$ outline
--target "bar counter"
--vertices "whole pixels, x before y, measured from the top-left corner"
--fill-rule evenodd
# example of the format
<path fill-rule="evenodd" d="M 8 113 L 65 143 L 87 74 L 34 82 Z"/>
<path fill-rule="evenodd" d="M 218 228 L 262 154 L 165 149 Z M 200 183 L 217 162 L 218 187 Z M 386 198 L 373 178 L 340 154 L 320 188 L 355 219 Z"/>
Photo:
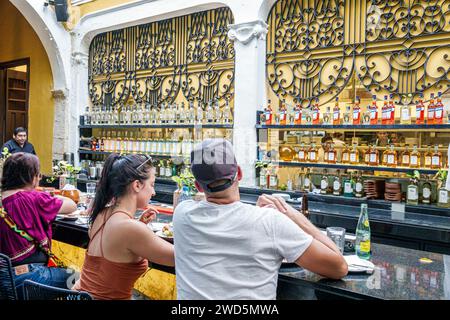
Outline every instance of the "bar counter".
<path fill-rule="evenodd" d="M 394 246 L 373 243 L 371 260 L 375 266 L 374 274 L 350 274 L 340 281 L 325 279 L 311 272 L 305 270 L 293 264 L 283 264 L 280 270 L 279 277 L 278 299 L 321 299 L 325 297 L 351 299 L 429 299 L 433 300 L 450 299 L 450 256 L 434 253 L 415 250 Z M 154 299 L 175 299 L 175 268 L 152 264 L 152 269 L 158 270 L 162 273 L 145 280 L 139 279 L 135 288 Z M 71 221 L 57 220 L 54 224 L 54 239 L 60 249 L 60 255 L 66 255 L 68 251 L 64 244 L 85 248 L 88 242 L 87 225 L 81 225 Z M 165 221 L 170 221 L 171 216 L 166 216 Z M 80 261 L 76 262 L 71 263 L 80 265 Z"/>

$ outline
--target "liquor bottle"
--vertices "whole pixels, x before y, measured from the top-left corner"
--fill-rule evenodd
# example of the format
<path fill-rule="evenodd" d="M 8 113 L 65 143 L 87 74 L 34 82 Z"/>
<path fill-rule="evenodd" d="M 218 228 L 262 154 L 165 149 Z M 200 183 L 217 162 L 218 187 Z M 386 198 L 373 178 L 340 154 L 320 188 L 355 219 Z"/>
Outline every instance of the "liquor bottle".
<path fill-rule="evenodd" d="M 86 111 L 84 115 L 84 124 L 87 125 L 91 125 L 91 115 L 89 106 L 87 106 L 86 109 Z"/>
<path fill-rule="evenodd" d="M 340 125 L 340 120 L 341 122 L 340 116 L 339 99 L 337 96 L 336 100 L 335 105 L 333 109 L 333 125 Z"/>
<path fill-rule="evenodd" d="M 390 167 L 396 167 L 397 165 L 397 153 L 394 149 L 394 145 L 392 143 L 390 146 L 390 149 L 387 154 L 387 166 Z"/>
<path fill-rule="evenodd" d="M 371 255 L 371 233 L 368 213 L 368 209 L 367 204 L 363 203 L 361 206 L 361 211 L 360 215 L 356 229 L 356 238 L 355 242 L 356 254 L 359 258 L 369 260 Z"/>
<path fill-rule="evenodd" d="M 359 151 L 357 149 L 357 145 L 355 144 L 353 144 L 353 147 L 351 151 L 350 152 L 350 163 L 353 164 L 359 164 Z"/>
<path fill-rule="evenodd" d="M 346 110 L 343 114 L 343 124 L 346 125 L 352 125 L 353 123 L 351 108 L 351 106 L 347 106 L 346 109 Z"/>
<path fill-rule="evenodd" d="M 354 197 L 354 184 L 351 176 L 347 176 L 344 180 L 343 184 L 344 186 L 344 197 Z"/>
<path fill-rule="evenodd" d="M 344 164 L 348 164 L 350 161 L 350 151 L 347 145 L 345 145 L 344 148 L 343 153 L 342 151 L 341 162 Z"/>
<path fill-rule="evenodd" d="M 401 157 L 401 165 L 404 167 L 410 167 L 411 159 L 411 152 L 410 154 L 409 149 L 407 145 L 406 148 L 404 152 L 402 152 Z"/>
<path fill-rule="evenodd" d="M 307 170 L 306 168 L 303 180 L 302 189 L 303 192 L 311 192 L 312 188 L 311 176 L 308 168 Z"/>
<path fill-rule="evenodd" d="M 342 187 L 340 173 L 338 169 L 337 174 L 334 178 L 333 185 L 333 195 L 340 196 L 342 191 Z"/>
<path fill-rule="evenodd" d="M 431 150 L 431 146 L 428 146 L 426 153 L 424 155 L 424 166 L 427 168 L 431 168 L 432 162 L 432 158 L 433 152 Z"/>
<path fill-rule="evenodd" d="M 423 96 L 422 92 L 419 96 L 419 101 L 416 105 L 416 124 L 424 124 L 424 119 L 425 107 L 423 101 Z"/>
<path fill-rule="evenodd" d="M 370 154 L 371 150 L 371 146 L 370 144 L 364 154 L 364 163 L 367 165 L 369 165 L 370 161 Z"/>
<path fill-rule="evenodd" d="M 230 108 L 228 99 L 227 98 L 223 113 L 222 123 L 225 124 L 230 124 L 232 121 L 232 115 L 231 110 Z"/>
<path fill-rule="evenodd" d="M 369 157 L 369 165 L 372 166 L 378 166 L 379 164 L 379 153 L 375 146 L 374 145 L 370 148 Z"/>
<path fill-rule="evenodd" d="M 171 160 L 167 160 L 166 165 L 166 172 L 165 177 L 169 178 L 172 177 L 172 166 L 173 164 Z"/>
<path fill-rule="evenodd" d="M 400 111 L 400 123 L 403 124 L 411 124 L 411 115 L 410 106 L 408 105 L 402 105 Z"/>
<path fill-rule="evenodd" d="M 353 108 L 353 125 L 360 125 L 361 123 L 361 111 L 360 102 L 360 98 L 358 95 L 356 98 L 355 104 Z M 370 117 L 369 118 L 370 120 Z"/>
<path fill-rule="evenodd" d="M 105 147 L 104 142 L 106 138 L 105 139 L 105 135 L 103 131 L 102 130 L 100 141 L 99 151 L 103 152 L 105 151 Z"/>
<path fill-rule="evenodd" d="M 293 191 L 293 183 L 290 175 L 288 175 L 287 184 L 286 182 L 287 188 L 286 190 L 289 191 Z"/>
<path fill-rule="evenodd" d="M 426 204 L 430 204 L 431 202 L 432 187 L 431 184 L 429 180 L 425 180 L 425 181 L 422 186 L 422 203 Z"/>
<path fill-rule="evenodd" d="M 418 183 L 416 179 L 414 178 L 415 179 L 410 179 L 410 182 L 407 188 L 407 204 L 416 205 L 418 204 L 419 200 L 419 192 L 417 183 Z"/>
<path fill-rule="evenodd" d="M 328 156 L 326 157 L 328 161 L 326 162 L 333 164 L 335 164 L 337 160 L 337 151 L 335 149 L 334 143 L 332 143 L 330 147 L 330 150 L 328 150 Z"/>
<path fill-rule="evenodd" d="M 388 102 L 388 96 L 384 96 L 384 102 L 382 108 L 382 124 L 385 125 L 389 124 L 390 118 L 390 110 Z"/>
<path fill-rule="evenodd" d="M 109 149 L 105 151 L 110 152 L 116 152 L 116 133 L 117 132 L 113 131 L 108 135 L 110 136 Z"/>
<path fill-rule="evenodd" d="M 121 133 L 120 131 L 115 134 L 117 134 L 116 138 L 115 142 L 116 140 L 115 152 L 118 153 L 122 153 L 122 144 Z"/>
<path fill-rule="evenodd" d="M 393 94 L 390 95 L 389 108 L 389 117 L 388 124 L 391 125 L 395 125 L 395 105 L 393 99 Z"/>
<path fill-rule="evenodd" d="M 430 98 L 430 100 L 427 111 L 427 124 L 434 124 L 435 114 L 435 110 L 434 95 L 435 94 L 431 93 Z"/>
<path fill-rule="evenodd" d="M 300 103 L 298 103 L 294 108 L 294 124 L 297 125 L 301 125 L 302 117 L 302 107 Z"/>
<path fill-rule="evenodd" d="M 444 116 L 444 106 L 442 102 L 442 93 L 440 92 L 438 92 L 438 96 L 437 101 L 435 107 L 435 113 L 434 120 L 434 124 L 443 124 Z"/>
<path fill-rule="evenodd" d="M 433 154 L 432 152 L 431 164 L 431 168 L 434 169 L 440 169 L 442 166 L 442 154 L 438 149 L 438 145 L 435 145 L 434 150 Z"/>
<path fill-rule="evenodd" d="M 382 164 L 383 166 L 387 166 L 387 156 L 389 152 L 389 146 L 386 146 L 386 148 L 384 152 L 383 150 L 382 159 Z"/>
<path fill-rule="evenodd" d="M 265 118 L 265 125 L 272 125 L 273 111 L 271 107 L 271 100 L 268 100 L 268 102 L 267 106 L 264 110 Z"/>
<path fill-rule="evenodd" d="M 360 198 L 361 198 L 364 196 L 364 192 L 362 176 L 361 171 L 357 176 L 355 184 L 355 197 Z"/>
<path fill-rule="evenodd" d="M 179 108 L 179 123 L 181 124 L 185 124 L 187 121 L 187 113 L 185 109 L 185 104 L 186 103 L 182 102 Z"/>
<path fill-rule="evenodd" d="M 362 118 L 361 123 L 364 125 L 370 125 L 371 123 L 371 107 L 370 104 L 362 114 Z"/>
<path fill-rule="evenodd" d="M 200 99 L 199 98 L 196 112 L 196 119 L 199 124 L 203 124 L 204 118 L 204 111 L 202 107 Z"/>
<path fill-rule="evenodd" d="M 298 161 L 301 162 L 306 162 L 307 160 L 307 152 L 305 148 L 304 144 L 301 144 L 300 148 L 298 152 Z"/>
<path fill-rule="evenodd" d="M 135 145 L 134 141 L 134 137 L 133 132 L 130 132 L 130 137 L 128 141 L 128 144 L 127 149 L 128 153 L 133 153 L 134 145 Z"/>
<path fill-rule="evenodd" d="M 443 182 L 441 187 L 439 188 L 438 195 L 438 199 L 437 206 L 440 207 L 446 207 L 444 208 L 450 207 L 448 192 L 448 191 L 445 187 L 445 182 Z"/>
<path fill-rule="evenodd" d="M 266 188 L 267 186 L 267 180 L 266 173 L 267 171 L 265 167 L 261 167 L 259 173 L 259 187 L 262 188 Z"/>
<path fill-rule="evenodd" d="M 316 144 L 312 144 L 308 151 L 308 161 L 311 162 L 318 162 L 318 151 L 315 145 Z"/>
<path fill-rule="evenodd" d="M 319 100 L 320 99 L 316 98 L 316 102 L 312 110 L 312 124 L 315 125 L 319 125 L 320 123 L 320 115 Z"/>
<path fill-rule="evenodd" d="M 287 109 L 284 101 L 283 101 L 279 109 L 278 120 L 279 118 L 279 124 L 282 125 L 286 125 L 287 123 Z"/>
<path fill-rule="evenodd" d="M 323 125 L 331 125 L 333 124 L 332 119 L 333 121 L 333 115 L 330 107 L 327 107 L 327 109 L 323 116 Z"/>
<path fill-rule="evenodd" d="M 410 155 L 410 167 L 413 168 L 419 168 L 420 166 L 421 160 L 421 156 L 417 149 L 417 145 L 414 145 L 413 148 L 413 150 Z"/>
<path fill-rule="evenodd" d="M 270 176 L 269 181 L 270 183 L 269 188 L 271 189 L 275 189 L 275 191 L 278 187 L 278 179 L 277 170 L 275 166 L 272 166 L 271 170 L 270 171 Z"/>
<path fill-rule="evenodd" d="M 218 100 L 216 100 L 214 106 L 214 111 L 215 123 L 221 123 L 222 121 L 222 113 L 219 104 Z"/>
<path fill-rule="evenodd" d="M 120 108 L 118 107 L 114 107 L 113 110 L 113 124 L 118 125 L 120 124 Z"/>
<path fill-rule="evenodd" d="M 376 102 L 376 97 L 377 96 L 373 95 L 373 99 L 372 103 L 370 107 L 370 124 L 373 125 L 377 125 L 378 123 L 378 107 Z"/>
<path fill-rule="evenodd" d="M 327 194 L 328 192 L 328 180 L 327 171 L 328 170 L 324 169 L 324 173 L 321 179 L 321 183 L 320 184 L 321 188 L 320 190 L 320 194 Z"/>
<path fill-rule="evenodd" d="M 129 152 L 128 148 L 129 144 L 128 144 L 129 142 L 128 133 L 129 132 L 125 131 L 123 140 L 122 141 L 122 145 L 121 149 L 124 153 L 128 153 Z"/>

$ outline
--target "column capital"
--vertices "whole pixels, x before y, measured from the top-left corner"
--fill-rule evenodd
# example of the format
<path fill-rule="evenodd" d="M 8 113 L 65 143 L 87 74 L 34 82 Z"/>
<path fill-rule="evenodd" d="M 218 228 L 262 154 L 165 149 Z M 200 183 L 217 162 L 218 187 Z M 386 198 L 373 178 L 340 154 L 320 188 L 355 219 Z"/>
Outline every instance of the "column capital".
<path fill-rule="evenodd" d="M 228 26 L 229 30 L 228 32 L 228 36 L 231 40 L 236 41 L 236 40 L 240 42 L 245 45 L 247 44 L 255 38 L 261 40 L 265 40 L 268 32 L 268 24 L 261 20 L 255 20 L 255 21 L 237 24 L 232 24 Z"/>
<path fill-rule="evenodd" d="M 51 91 L 53 99 L 58 100 L 65 100 L 68 96 L 69 90 L 66 88 L 62 88 L 60 89 L 55 89 Z"/>
<path fill-rule="evenodd" d="M 88 66 L 89 56 L 89 55 L 82 52 L 73 52 L 72 55 L 72 61 L 74 65 L 80 65 L 86 67 Z"/>

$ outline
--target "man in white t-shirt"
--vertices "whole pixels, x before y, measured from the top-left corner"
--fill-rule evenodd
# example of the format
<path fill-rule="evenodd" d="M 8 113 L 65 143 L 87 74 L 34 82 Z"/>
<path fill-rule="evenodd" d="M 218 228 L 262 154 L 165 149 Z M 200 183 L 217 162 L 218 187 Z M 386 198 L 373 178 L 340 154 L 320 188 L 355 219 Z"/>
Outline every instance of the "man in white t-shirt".
<path fill-rule="evenodd" d="M 205 192 L 206 200 L 197 202 L 192 200 L 184 201 L 177 205 L 173 217 L 177 294 L 179 299 L 275 299 L 279 269 L 283 259 L 329 278 L 339 279 L 347 275 L 347 265 L 339 250 L 334 243 L 315 227 L 300 213 L 287 204 L 280 198 L 264 195 L 259 198 L 256 206 L 240 203 L 239 182 L 242 178 L 242 171 L 236 162 L 231 143 L 222 139 L 209 139 L 196 146 L 191 155 L 191 169 L 195 177 L 197 190 Z"/>

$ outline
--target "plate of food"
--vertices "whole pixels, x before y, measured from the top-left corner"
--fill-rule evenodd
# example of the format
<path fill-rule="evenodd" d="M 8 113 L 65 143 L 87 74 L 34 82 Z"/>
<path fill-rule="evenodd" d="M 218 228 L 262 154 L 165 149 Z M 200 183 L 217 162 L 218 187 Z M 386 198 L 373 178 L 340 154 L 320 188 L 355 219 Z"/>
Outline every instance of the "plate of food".
<path fill-rule="evenodd" d="M 163 229 L 163 228 L 167 223 L 152 222 L 147 225 L 155 232 L 160 231 Z"/>
<path fill-rule="evenodd" d="M 164 224 L 164 225 L 161 230 L 157 231 L 155 234 L 160 237 L 165 239 L 172 240 L 173 240 L 173 227 L 169 224 Z"/>

